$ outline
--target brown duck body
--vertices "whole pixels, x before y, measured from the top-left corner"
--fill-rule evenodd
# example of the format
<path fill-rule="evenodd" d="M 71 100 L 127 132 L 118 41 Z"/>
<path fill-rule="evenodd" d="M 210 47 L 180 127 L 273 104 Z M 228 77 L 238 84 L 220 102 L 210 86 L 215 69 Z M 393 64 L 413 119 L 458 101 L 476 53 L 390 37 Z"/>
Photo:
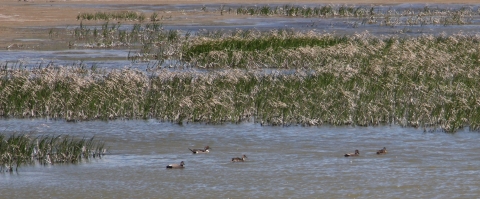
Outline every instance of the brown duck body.
<path fill-rule="evenodd" d="M 385 146 L 383 149 L 377 151 L 376 153 L 377 155 L 386 154 L 387 152 L 387 150 Z"/>
<path fill-rule="evenodd" d="M 184 164 L 185 165 L 183 161 L 182 160 L 180 164 L 171 164 L 166 166 L 167 169 L 175 169 L 184 168 Z"/>
<path fill-rule="evenodd" d="M 359 150 L 355 150 L 355 153 L 348 153 L 343 156 L 347 157 L 354 156 L 359 156 L 360 152 L 359 154 Z"/>
<path fill-rule="evenodd" d="M 244 162 L 246 160 L 247 156 L 245 155 L 243 155 L 242 158 L 237 157 L 233 158 L 232 157 L 232 162 Z"/>
<path fill-rule="evenodd" d="M 190 151 L 195 154 L 204 153 L 209 153 L 210 148 L 211 147 L 207 146 L 203 149 L 191 149 L 189 148 Z"/>

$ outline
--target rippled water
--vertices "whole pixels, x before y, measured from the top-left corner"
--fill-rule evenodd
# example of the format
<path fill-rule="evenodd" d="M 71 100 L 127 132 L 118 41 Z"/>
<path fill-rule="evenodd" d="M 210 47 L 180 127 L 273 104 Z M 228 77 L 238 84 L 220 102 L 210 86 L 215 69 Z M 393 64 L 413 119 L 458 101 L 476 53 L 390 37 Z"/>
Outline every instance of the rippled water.
<path fill-rule="evenodd" d="M 251 123 L 219 125 L 187 124 L 182 126 L 153 120 L 143 121 L 136 120 L 103 122 L 98 121 L 71 123 L 41 119 L 29 120 L 0 120 L 0 131 L 8 133 L 28 131 L 34 135 L 55 134 L 67 134 L 81 137 L 92 136 L 106 140 L 110 153 L 102 159 L 97 159 L 75 165 L 29 166 L 21 167 L 18 173 L 0 173 L 1 198 L 11 198 L 21 196 L 27 198 L 222 198 L 476 198 L 480 193 L 480 156 L 479 133 L 466 131 L 454 134 L 438 133 L 424 133 L 422 129 L 404 128 L 393 126 L 365 127 L 270 127 Z M 208 144 L 212 149 L 210 153 L 194 155 L 187 148 L 201 148 Z M 186 169 L 168 170 L 165 165 L 185 161 Z M 247 162 L 232 163 L 230 158 L 248 155 Z M 360 157 L 342 157 L 346 153 L 350 153 L 360 149 Z M 375 151 L 387 146 L 388 155 L 376 155 Z"/>

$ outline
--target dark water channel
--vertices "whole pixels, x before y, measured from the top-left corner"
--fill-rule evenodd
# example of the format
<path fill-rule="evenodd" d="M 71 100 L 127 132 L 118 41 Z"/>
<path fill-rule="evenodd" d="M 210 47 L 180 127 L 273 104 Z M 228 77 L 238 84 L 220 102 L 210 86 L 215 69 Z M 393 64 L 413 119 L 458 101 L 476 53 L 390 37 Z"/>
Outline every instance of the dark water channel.
<path fill-rule="evenodd" d="M 73 165 L 29 166 L 21 167 L 18 173 L 0 173 L 1 198 L 12 198 L 20 196 L 24 198 L 477 198 L 480 193 L 480 154 L 480 133 L 463 131 L 454 134 L 438 133 L 424 133 L 422 129 L 404 128 L 393 126 L 363 127 L 278 127 L 262 126 L 252 123 L 218 125 L 188 124 L 181 126 L 154 120 L 142 121 L 137 120 L 104 122 L 98 121 L 72 123 L 42 119 L 29 120 L 12 119 L 0 121 L 0 130 L 7 133 L 20 132 L 29 132 L 33 135 L 56 134 L 66 134 L 80 137 L 93 136 L 106 141 L 110 152 L 103 158 Z M 212 149 L 209 154 L 192 154 L 187 148 L 201 148 L 208 144 Z M 165 165 L 185 161 L 186 169 L 168 170 Z M 230 158 L 248 155 L 247 162 L 232 163 Z M 356 149 L 360 150 L 360 157 L 342 157 L 346 153 L 351 153 Z M 376 155 L 376 150 L 387 147 L 388 153 L 384 155 Z"/>

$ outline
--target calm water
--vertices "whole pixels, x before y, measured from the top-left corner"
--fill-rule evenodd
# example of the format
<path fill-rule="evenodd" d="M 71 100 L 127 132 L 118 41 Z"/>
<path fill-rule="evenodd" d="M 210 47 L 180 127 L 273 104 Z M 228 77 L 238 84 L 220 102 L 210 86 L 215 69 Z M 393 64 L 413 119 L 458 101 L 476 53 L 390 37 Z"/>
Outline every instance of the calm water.
<path fill-rule="evenodd" d="M 34 135 L 55 134 L 67 134 L 81 137 L 92 136 L 106 140 L 110 149 L 108 155 L 103 158 L 75 165 L 31 166 L 21 167 L 18 173 L 0 173 L 1 198 L 12 198 L 20 196 L 26 198 L 234 198 L 477 198 L 480 194 L 480 156 L 479 133 L 465 131 L 454 134 L 436 133 L 424 133 L 422 129 L 404 128 L 393 126 L 369 127 L 267 127 L 252 123 L 220 125 L 186 124 L 182 126 L 154 121 L 125 121 L 68 123 L 61 121 L 51 121 L 43 119 L 27 120 L 0 120 L 0 131 L 8 133 L 26 131 Z M 201 148 L 206 145 L 214 149 L 208 154 L 193 155 L 187 148 Z M 186 162 L 186 169 L 168 170 L 164 166 L 181 161 Z M 247 162 L 231 163 L 231 157 L 249 156 Z M 362 156 L 346 158 L 342 154 L 354 152 L 358 148 Z M 390 153 L 376 156 L 375 151 L 385 146 Z"/>

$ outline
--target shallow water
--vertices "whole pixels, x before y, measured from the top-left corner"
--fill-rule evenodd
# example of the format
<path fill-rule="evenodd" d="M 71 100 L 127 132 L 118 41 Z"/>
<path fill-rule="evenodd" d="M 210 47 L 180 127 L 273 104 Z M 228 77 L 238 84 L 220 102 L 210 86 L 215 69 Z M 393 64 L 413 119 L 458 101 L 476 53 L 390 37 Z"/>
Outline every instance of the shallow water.
<path fill-rule="evenodd" d="M 26 166 L 20 168 L 18 173 L 0 173 L 0 189 L 4 198 L 20 196 L 27 198 L 182 198 L 189 198 L 474 198 L 480 195 L 480 178 L 479 133 L 463 131 L 455 134 L 437 133 L 424 133 L 422 129 L 404 128 L 393 126 L 363 127 L 280 127 L 262 126 L 252 123 L 217 125 L 191 124 L 179 125 L 152 120 L 144 121 L 135 120 L 102 122 L 98 121 L 72 123 L 42 119 L 12 119 L 0 121 L 0 131 L 8 133 L 30 131 L 33 135 L 56 134 L 65 134 L 83 137 L 95 136 L 106 141 L 110 151 L 104 158 L 80 163 L 76 165 Z M 210 153 L 194 155 L 187 148 L 201 148 L 208 144 L 212 149 Z M 185 161 L 186 169 L 168 170 L 164 166 Z M 247 162 L 230 162 L 232 157 L 239 157 L 243 154 L 248 156 Z M 346 153 L 351 153 L 356 149 L 360 150 L 360 157 L 342 157 Z M 376 156 L 375 151 L 386 146 L 389 153 Z"/>
<path fill-rule="evenodd" d="M 6 65 L 14 68 L 19 66 L 26 67 L 44 67 L 50 64 L 67 66 L 74 66 L 83 65 L 89 67 L 94 66 L 100 68 L 115 69 L 128 67 L 129 68 L 137 68 L 144 69 L 153 63 L 139 62 L 134 62 L 128 59 L 129 50 L 107 49 L 70 49 L 72 50 L 52 51 L 35 51 L 31 50 L 13 51 L 0 51 L 1 58 L 0 65 Z"/>

